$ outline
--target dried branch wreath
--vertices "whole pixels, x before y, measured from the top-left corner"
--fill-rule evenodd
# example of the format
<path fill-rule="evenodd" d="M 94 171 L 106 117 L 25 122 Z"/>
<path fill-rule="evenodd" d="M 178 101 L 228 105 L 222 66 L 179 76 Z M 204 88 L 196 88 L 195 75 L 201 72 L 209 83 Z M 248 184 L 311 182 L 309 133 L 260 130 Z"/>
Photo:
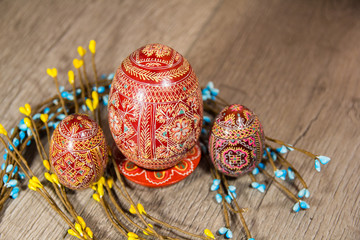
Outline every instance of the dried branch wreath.
<path fill-rule="evenodd" d="M 77 71 L 77 77 L 80 87 L 76 86 L 74 73 L 71 69 L 68 73 L 68 79 L 73 89 L 66 91 L 59 83 L 57 69 L 47 69 L 47 74 L 53 78 L 57 91 L 57 95 L 45 101 L 33 109 L 28 103 L 18 109 L 25 116 L 18 125 L 8 133 L 0 123 L 0 140 L 6 151 L 0 174 L 1 183 L 0 188 L 0 210 L 2 209 L 6 200 L 10 198 L 16 199 L 19 194 L 20 180 L 28 179 L 28 188 L 38 193 L 61 217 L 69 227 L 68 233 L 80 239 L 96 239 L 96 236 L 78 213 L 67 196 L 67 189 L 60 182 L 49 163 L 49 155 L 41 141 L 42 137 L 46 135 L 47 140 L 51 142 L 51 133 L 65 117 L 72 113 L 85 112 L 90 112 L 99 125 L 101 124 L 101 116 L 99 106 L 107 106 L 109 99 L 108 94 L 114 74 L 98 76 L 95 61 L 96 43 L 93 39 L 89 45 L 91 55 L 94 83 L 91 83 L 86 70 L 85 59 L 86 50 L 82 47 L 78 47 L 79 59 L 74 59 L 73 65 Z M 100 180 L 90 186 L 94 190 L 93 199 L 101 205 L 112 225 L 128 240 L 153 238 L 162 239 L 194 238 L 203 239 L 215 239 L 215 235 L 207 228 L 202 234 L 193 233 L 156 218 L 146 211 L 141 203 L 135 203 L 126 189 L 126 185 L 120 173 L 115 159 L 109 147 L 108 156 L 110 160 L 108 169 Z M 301 152 L 314 160 L 316 170 L 320 172 L 320 163 L 324 165 L 331 161 L 328 157 L 317 155 L 293 146 L 282 141 L 267 137 L 261 161 L 248 174 L 251 180 L 251 186 L 261 192 L 265 192 L 266 186 L 257 182 L 256 175 L 261 173 L 279 186 L 280 189 L 294 201 L 293 211 L 297 212 L 301 209 L 305 210 L 311 206 L 302 199 L 310 196 L 308 186 L 297 170 L 287 159 L 284 154 L 294 150 Z M 241 208 L 236 199 L 236 179 L 231 186 L 227 177 L 219 166 L 211 164 L 208 148 L 209 135 L 212 131 L 212 123 L 216 121 L 216 117 L 228 103 L 218 96 L 219 91 L 210 83 L 202 91 L 205 115 L 200 142 L 203 153 L 203 161 L 207 162 L 214 181 L 209 190 L 217 192 L 215 199 L 223 208 L 225 226 L 219 229 L 218 233 L 228 238 L 233 238 L 229 214 L 237 214 L 244 228 L 247 239 L 253 239 L 243 214 L 248 209 Z M 23 154 L 33 140 L 44 166 L 44 176 L 47 182 L 43 184 L 31 169 Z M 178 232 L 180 237 L 168 236 L 160 233 L 152 224 Z M 292 181 L 292 186 L 299 192 L 294 193 L 277 179 L 286 180 Z M 59 206 L 46 189 L 52 189 L 61 203 Z M 293 181 L 297 178 L 303 187 L 297 187 Z M 275 176 L 265 169 L 268 164 Z M 277 148 L 272 147 L 271 142 L 281 146 Z M 114 180 L 114 171 L 120 186 Z M 128 206 L 128 210 L 123 209 L 124 204 Z"/>

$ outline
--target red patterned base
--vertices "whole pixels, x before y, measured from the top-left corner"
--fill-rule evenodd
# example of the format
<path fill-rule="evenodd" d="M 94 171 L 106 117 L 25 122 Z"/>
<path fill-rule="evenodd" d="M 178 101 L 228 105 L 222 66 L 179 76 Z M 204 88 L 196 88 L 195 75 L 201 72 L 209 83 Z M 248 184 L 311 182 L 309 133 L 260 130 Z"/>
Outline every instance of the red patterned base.
<path fill-rule="evenodd" d="M 131 162 L 126 160 L 124 157 L 116 147 L 113 155 L 115 158 L 119 170 L 126 178 L 135 183 L 149 187 L 163 187 L 174 184 L 184 179 L 192 173 L 195 169 L 199 163 L 201 158 L 201 151 L 199 145 L 196 145 L 187 155 L 182 161 L 173 167 L 168 169 L 162 170 L 148 170 L 140 167 Z"/>

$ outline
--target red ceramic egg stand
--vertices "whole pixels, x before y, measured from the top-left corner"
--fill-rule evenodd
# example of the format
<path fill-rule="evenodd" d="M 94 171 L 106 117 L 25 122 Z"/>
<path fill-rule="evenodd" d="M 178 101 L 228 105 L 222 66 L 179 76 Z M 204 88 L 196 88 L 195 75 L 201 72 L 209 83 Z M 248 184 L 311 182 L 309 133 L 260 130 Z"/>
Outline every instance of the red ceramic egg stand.
<path fill-rule="evenodd" d="M 155 188 L 168 186 L 179 182 L 189 176 L 195 170 L 199 163 L 201 158 L 201 150 L 199 144 L 197 144 L 188 152 L 184 159 L 174 166 L 168 169 L 160 170 L 150 170 L 142 168 L 138 166 L 132 162 L 127 160 L 121 153 L 119 149 L 114 145 L 113 150 L 113 156 L 117 164 L 119 171 L 129 180 L 136 183 L 144 186 L 151 187 Z"/>

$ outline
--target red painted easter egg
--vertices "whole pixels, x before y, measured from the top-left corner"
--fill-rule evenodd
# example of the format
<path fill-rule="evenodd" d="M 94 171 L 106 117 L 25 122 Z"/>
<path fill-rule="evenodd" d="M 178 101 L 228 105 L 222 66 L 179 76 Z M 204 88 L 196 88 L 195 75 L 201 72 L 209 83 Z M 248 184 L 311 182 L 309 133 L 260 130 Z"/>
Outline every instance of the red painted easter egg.
<path fill-rule="evenodd" d="M 65 186 L 72 189 L 83 189 L 87 188 L 93 183 L 99 180 L 99 178 L 103 175 L 107 161 L 107 144 L 102 130 L 97 123 L 88 116 L 84 114 L 74 114 L 68 116 L 61 121 L 53 133 L 50 144 L 50 160 L 51 168 L 58 177 L 59 181 Z"/>
<path fill-rule="evenodd" d="M 250 110 L 244 106 L 238 104 L 234 104 L 225 108 L 219 113 L 214 122 L 211 132 L 209 143 L 210 156 L 215 167 L 220 171 L 226 175 L 236 177 L 252 171 L 261 160 L 264 148 L 264 134 L 262 126 L 257 116 Z"/>
<path fill-rule="evenodd" d="M 197 78 L 188 61 L 179 53 L 170 47 L 159 44 L 150 44 L 140 48 L 129 55 L 118 68 L 113 80 L 109 97 L 108 109 L 109 113 L 108 117 L 111 133 L 118 147 L 128 160 L 143 168 L 150 169 L 166 169 L 174 166 L 183 159 L 186 155 L 197 143 L 201 130 L 203 113 L 201 91 Z"/>

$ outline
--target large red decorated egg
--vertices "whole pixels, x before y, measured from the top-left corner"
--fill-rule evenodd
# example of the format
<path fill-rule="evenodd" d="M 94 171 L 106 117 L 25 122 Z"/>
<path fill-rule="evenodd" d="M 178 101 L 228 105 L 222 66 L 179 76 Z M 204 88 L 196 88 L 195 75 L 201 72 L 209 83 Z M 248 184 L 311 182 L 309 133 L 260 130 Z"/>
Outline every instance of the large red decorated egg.
<path fill-rule="evenodd" d="M 217 169 L 226 175 L 235 177 L 252 171 L 261 160 L 264 146 L 264 134 L 261 123 L 256 115 L 250 110 L 244 106 L 238 104 L 234 104 L 223 109 L 216 118 L 213 125 L 210 137 L 209 144 L 210 155 L 213 163 Z"/>
<path fill-rule="evenodd" d="M 190 64 L 183 56 L 173 49 L 167 46 L 159 44 L 150 44 L 140 48 L 129 55 L 118 68 L 112 84 L 109 98 L 108 115 L 111 133 L 118 147 L 128 160 L 143 168 L 150 169 L 165 169 L 174 166 L 195 146 L 201 131 L 203 113 L 201 92 L 197 78 Z"/>
<path fill-rule="evenodd" d="M 58 177 L 60 182 L 65 186 L 72 189 L 83 189 L 88 187 L 94 182 L 98 181 L 103 174 L 107 163 L 107 144 L 102 130 L 94 120 L 84 114 L 74 114 L 68 116 L 61 121 L 53 133 L 50 144 L 50 162 L 52 170 Z"/>

